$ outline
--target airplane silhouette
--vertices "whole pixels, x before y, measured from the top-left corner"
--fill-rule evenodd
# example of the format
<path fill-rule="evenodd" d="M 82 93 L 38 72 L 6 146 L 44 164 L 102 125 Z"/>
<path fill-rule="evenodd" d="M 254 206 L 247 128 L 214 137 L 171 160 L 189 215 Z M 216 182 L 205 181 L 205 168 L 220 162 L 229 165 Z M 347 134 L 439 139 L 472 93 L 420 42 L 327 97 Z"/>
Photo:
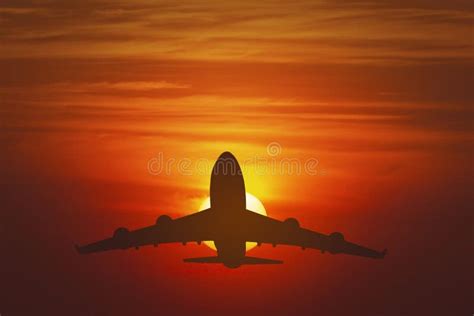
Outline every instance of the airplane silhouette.
<path fill-rule="evenodd" d="M 332 254 L 346 254 L 374 258 L 384 258 L 386 250 L 380 252 L 346 241 L 341 233 L 335 232 L 329 235 L 323 234 L 300 227 L 299 222 L 293 218 L 289 218 L 284 221 L 273 219 L 246 209 L 245 185 L 241 169 L 235 157 L 229 152 L 225 152 L 220 155 L 213 168 L 211 177 L 210 190 L 210 208 L 181 218 L 173 219 L 166 215 L 159 216 L 154 225 L 131 231 L 122 227 L 117 229 L 112 237 L 80 247 L 76 245 L 77 251 L 81 254 L 86 254 L 117 249 L 138 248 L 142 246 L 178 242 L 184 245 L 188 242 L 214 241 L 217 251 L 217 256 L 184 259 L 184 262 L 201 263 L 221 263 L 230 268 L 236 268 L 242 265 L 253 264 L 280 264 L 281 260 L 266 259 L 246 256 L 246 242 L 256 242 L 259 247 L 263 242 L 275 246 L 279 244 L 297 246 L 303 249 L 308 248 L 319 249 L 322 253 L 326 251 Z"/>

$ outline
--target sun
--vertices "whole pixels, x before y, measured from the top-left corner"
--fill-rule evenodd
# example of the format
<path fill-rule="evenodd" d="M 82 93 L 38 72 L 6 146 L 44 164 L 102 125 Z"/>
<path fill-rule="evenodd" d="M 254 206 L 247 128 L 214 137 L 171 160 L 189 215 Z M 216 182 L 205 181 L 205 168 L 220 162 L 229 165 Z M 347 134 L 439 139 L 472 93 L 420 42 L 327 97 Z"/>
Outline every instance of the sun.
<path fill-rule="evenodd" d="M 264 206 L 260 200 L 256 197 L 250 193 L 246 192 L 246 203 L 247 209 L 256 213 L 267 216 L 267 213 Z M 201 211 L 209 208 L 210 206 L 210 197 L 206 197 L 202 202 L 199 209 Z M 254 242 L 246 242 L 246 251 L 247 251 L 253 248 L 258 244 Z M 214 250 L 216 250 L 216 248 L 213 241 L 205 241 L 204 243 L 209 247 Z"/>

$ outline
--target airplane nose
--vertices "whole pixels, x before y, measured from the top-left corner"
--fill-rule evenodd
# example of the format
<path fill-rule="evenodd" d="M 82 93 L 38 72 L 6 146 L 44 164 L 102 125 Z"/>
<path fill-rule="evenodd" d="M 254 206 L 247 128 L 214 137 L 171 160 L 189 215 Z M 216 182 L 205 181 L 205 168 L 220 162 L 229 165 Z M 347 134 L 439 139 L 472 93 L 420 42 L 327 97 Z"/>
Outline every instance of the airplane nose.
<path fill-rule="evenodd" d="M 242 171 L 235 157 L 229 152 L 227 151 L 222 153 L 216 162 L 212 170 L 211 178 L 210 191 L 211 208 L 220 209 L 224 209 L 236 211 L 240 211 L 245 210 L 246 204 L 244 179 L 243 178 Z"/>
<path fill-rule="evenodd" d="M 236 160 L 235 156 L 230 152 L 228 151 L 226 151 L 224 152 L 220 155 L 218 159 L 232 159 Z"/>

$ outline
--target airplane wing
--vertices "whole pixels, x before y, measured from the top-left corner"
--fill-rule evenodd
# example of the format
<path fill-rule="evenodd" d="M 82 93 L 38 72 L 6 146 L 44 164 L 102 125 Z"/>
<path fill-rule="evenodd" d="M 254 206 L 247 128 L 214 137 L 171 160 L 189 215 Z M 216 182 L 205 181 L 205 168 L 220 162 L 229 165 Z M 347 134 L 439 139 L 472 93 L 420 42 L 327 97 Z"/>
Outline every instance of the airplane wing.
<path fill-rule="evenodd" d="M 245 219 L 242 223 L 242 233 L 246 236 L 246 241 L 261 243 L 269 243 L 275 246 L 279 244 L 295 246 L 303 248 L 311 248 L 320 250 L 323 252 L 327 251 L 333 254 L 338 254 L 340 253 L 365 257 L 376 258 L 384 258 L 386 251 L 381 252 L 353 243 L 346 241 L 341 233 L 337 232 L 327 235 L 306 229 L 300 227 L 298 222 L 295 218 L 290 218 L 284 221 L 281 221 L 264 216 L 248 210 L 245 215 Z"/>
<path fill-rule="evenodd" d="M 195 241 L 199 242 L 213 239 L 211 226 L 213 216 L 209 209 L 173 220 L 169 216 L 163 215 L 158 218 L 155 225 L 146 227 L 132 231 L 130 231 L 125 228 L 118 228 L 115 232 L 112 237 L 82 246 L 76 246 L 77 251 L 81 254 L 86 254 L 117 249 L 127 249 L 133 247 L 137 247 L 148 245 L 157 245 L 161 243 L 166 243 L 179 242 L 183 243 Z"/>

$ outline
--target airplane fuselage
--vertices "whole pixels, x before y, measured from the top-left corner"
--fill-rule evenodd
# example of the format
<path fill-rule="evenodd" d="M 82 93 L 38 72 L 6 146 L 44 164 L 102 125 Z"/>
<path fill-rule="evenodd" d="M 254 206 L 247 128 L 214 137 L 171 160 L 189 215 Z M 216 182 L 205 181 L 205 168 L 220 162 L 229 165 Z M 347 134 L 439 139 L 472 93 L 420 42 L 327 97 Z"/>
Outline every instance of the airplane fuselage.
<path fill-rule="evenodd" d="M 214 242 L 217 250 L 218 256 L 227 267 L 238 267 L 245 256 L 246 248 L 246 244 L 245 239 L 239 237 L 239 220 L 240 215 L 246 211 L 246 196 L 245 185 L 241 169 L 235 157 L 230 152 L 224 152 L 218 159 L 215 164 L 212 171 L 210 186 L 210 196 L 211 210 L 217 213 L 220 233 Z"/>

